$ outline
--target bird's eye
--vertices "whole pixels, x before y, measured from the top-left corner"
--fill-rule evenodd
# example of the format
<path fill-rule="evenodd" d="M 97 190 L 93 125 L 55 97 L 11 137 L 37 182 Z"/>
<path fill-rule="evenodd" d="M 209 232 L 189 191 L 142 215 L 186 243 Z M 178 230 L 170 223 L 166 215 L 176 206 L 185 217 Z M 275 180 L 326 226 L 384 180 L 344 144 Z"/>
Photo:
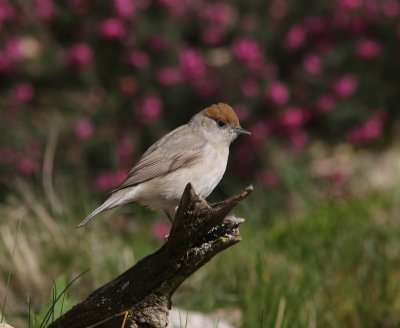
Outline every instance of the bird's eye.
<path fill-rule="evenodd" d="M 218 126 L 221 127 L 221 128 L 226 126 L 226 122 L 222 120 L 218 120 L 217 123 Z"/>

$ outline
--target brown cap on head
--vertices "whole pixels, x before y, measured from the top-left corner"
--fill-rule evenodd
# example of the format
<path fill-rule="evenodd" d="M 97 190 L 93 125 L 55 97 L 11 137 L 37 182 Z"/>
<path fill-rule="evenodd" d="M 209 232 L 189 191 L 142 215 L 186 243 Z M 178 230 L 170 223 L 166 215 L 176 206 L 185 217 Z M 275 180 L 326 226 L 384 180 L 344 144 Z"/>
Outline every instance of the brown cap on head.
<path fill-rule="evenodd" d="M 236 114 L 232 108 L 232 107 L 224 103 L 217 103 L 219 104 L 214 104 L 207 108 L 202 111 L 201 113 L 205 116 L 217 121 L 221 120 L 225 121 L 233 127 L 235 128 L 239 128 L 240 126 L 239 120 Z"/>

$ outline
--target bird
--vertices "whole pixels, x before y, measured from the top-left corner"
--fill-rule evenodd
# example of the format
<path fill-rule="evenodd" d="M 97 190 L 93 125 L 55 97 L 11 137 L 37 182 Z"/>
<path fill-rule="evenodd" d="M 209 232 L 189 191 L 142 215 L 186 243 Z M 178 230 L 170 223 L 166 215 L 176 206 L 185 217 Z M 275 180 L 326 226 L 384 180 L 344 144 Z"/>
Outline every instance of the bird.
<path fill-rule="evenodd" d="M 125 180 L 111 192 L 108 198 L 76 226 L 81 227 L 99 213 L 132 202 L 136 202 L 147 207 L 152 210 L 165 212 L 171 221 L 179 204 L 183 192 L 187 184 L 191 183 L 196 193 L 204 198 L 208 197 L 223 177 L 227 165 L 230 145 L 239 135 L 244 134 L 250 135 L 250 132 L 241 127 L 238 117 L 232 107 L 224 103 L 217 103 L 206 108 L 194 115 L 189 122 L 171 131 L 149 147 L 136 164 L 129 172 Z"/>

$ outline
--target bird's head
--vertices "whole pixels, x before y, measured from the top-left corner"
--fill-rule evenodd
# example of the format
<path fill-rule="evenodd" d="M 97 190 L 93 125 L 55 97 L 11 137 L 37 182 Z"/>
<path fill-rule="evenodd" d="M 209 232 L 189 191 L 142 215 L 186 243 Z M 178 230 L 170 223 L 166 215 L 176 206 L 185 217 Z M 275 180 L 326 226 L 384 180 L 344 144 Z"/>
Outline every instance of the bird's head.
<path fill-rule="evenodd" d="M 190 124 L 196 128 L 208 141 L 221 144 L 230 144 L 240 134 L 252 134 L 240 126 L 239 120 L 235 112 L 229 105 L 222 103 L 218 103 L 206 108 L 197 114 L 191 119 Z"/>

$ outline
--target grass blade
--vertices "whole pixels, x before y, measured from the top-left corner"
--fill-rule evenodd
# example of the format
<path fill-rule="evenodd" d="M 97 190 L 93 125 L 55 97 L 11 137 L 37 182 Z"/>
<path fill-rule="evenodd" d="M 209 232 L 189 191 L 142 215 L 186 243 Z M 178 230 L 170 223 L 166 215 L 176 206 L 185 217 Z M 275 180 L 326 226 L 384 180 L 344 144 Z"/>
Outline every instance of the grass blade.
<path fill-rule="evenodd" d="M 283 321 L 285 312 L 286 302 L 285 298 L 280 298 L 276 322 L 275 324 L 275 328 L 281 328 L 282 326 Z"/>
<path fill-rule="evenodd" d="M 42 321 L 40 328 L 44 328 L 47 324 L 51 317 L 54 313 L 54 309 L 55 305 L 60 298 L 62 297 L 72 284 L 89 271 L 91 269 L 87 269 L 81 273 L 76 277 L 69 283 L 67 285 L 55 299 L 53 302 L 52 306 L 50 307 Z"/>
<path fill-rule="evenodd" d="M 6 289 L 3 303 L 1 311 L 0 323 L 2 323 L 4 319 L 4 315 L 5 311 L 7 297 L 9 289 L 10 281 L 14 267 L 14 265 L 12 265 L 8 273 L 7 281 L 6 285 Z M 11 262 L 12 264 L 14 263 L 14 259 L 16 248 L 17 248 L 18 238 L 20 231 L 22 220 L 22 218 L 21 217 L 18 223 L 17 233 L 15 239 L 13 250 L 11 256 Z"/>
<path fill-rule="evenodd" d="M 27 298 L 28 304 L 28 328 L 32 327 L 31 326 L 31 306 L 30 299 L 29 295 L 27 296 L 28 300 Z"/>

